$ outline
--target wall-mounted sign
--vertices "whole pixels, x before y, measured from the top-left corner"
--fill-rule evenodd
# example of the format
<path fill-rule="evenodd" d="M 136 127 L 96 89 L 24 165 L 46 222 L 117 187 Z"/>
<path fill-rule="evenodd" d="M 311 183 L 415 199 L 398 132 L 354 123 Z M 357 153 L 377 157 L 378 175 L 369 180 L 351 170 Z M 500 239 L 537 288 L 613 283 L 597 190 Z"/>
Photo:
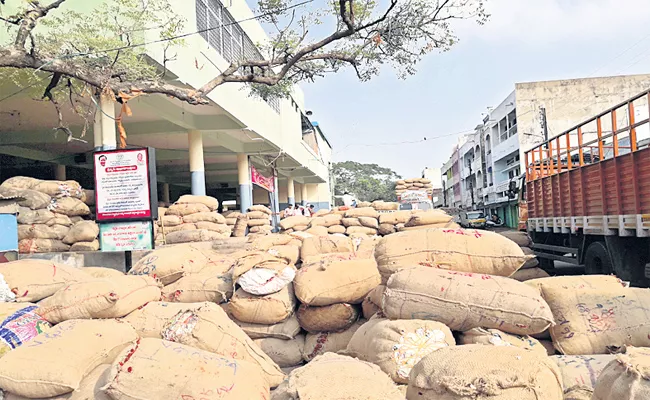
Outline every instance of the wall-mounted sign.
<path fill-rule="evenodd" d="M 399 200 L 401 203 L 410 204 L 427 202 L 430 200 L 426 190 L 408 190 L 399 195 Z"/>
<path fill-rule="evenodd" d="M 268 178 L 262 175 L 257 171 L 255 167 L 251 165 L 251 179 L 252 183 L 270 192 L 274 192 L 275 188 L 274 181 L 274 177 L 272 176 Z"/>
<path fill-rule="evenodd" d="M 136 220 L 157 219 L 157 195 L 154 150 L 149 148 L 141 148 L 139 149 L 126 149 L 98 152 L 94 153 L 95 188 L 96 204 L 96 221 Z"/>
<path fill-rule="evenodd" d="M 104 223 L 100 224 L 100 233 L 99 238 L 102 251 L 125 251 L 148 250 L 153 249 L 153 226 L 151 221 L 132 221 L 128 222 L 122 222 Z"/>

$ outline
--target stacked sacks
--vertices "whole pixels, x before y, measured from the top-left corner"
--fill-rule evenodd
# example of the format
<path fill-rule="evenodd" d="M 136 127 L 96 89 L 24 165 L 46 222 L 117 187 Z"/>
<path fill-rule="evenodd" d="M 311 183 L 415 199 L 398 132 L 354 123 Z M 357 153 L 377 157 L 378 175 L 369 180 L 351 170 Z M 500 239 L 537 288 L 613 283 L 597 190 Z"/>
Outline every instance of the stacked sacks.
<path fill-rule="evenodd" d="M 597 379 L 608 364 L 612 361 L 616 359 L 617 355 L 586 355 L 582 356 L 552 356 L 551 358 L 558 366 L 562 375 L 564 398 L 568 400 L 591 400 L 594 393 L 594 389 L 597 383 Z M 608 397 L 611 399 L 623 399 L 626 397 Z"/>
<path fill-rule="evenodd" d="M 346 234 L 349 236 L 357 234 L 358 235 L 375 235 L 378 233 L 379 225 L 379 213 L 373 207 L 366 207 L 364 208 L 353 208 L 345 212 L 344 217 L 341 221 L 346 228 Z"/>
<path fill-rule="evenodd" d="M 230 237 L 231 231 L 227 224 L 225 217 L 217 212 L 218 206 L 218 200 L 207 196 L 200 196 L 184 195 L 176 202 L 168 208 L 164 216 L 160 218 L 160 224 L 163 229 L 165 243 L 171 244 L 208 241 L 223 238 Z"/>
<path fill-rule="evenodd" d="M 424 178 L 411 178 L 404 180 L 398 180 L 396 183 L 395 192 L 398 197 L 408 190 L 411 191 L 426 191 L 427 194 L 431 195 L 433 191 L 432 187 L 431 180 Z"/>
<path fill-rule="evenodd" d="M 370 206 L 376 210 L 379 211 L 394 211 L 399 210 L 399 203 L 395 202 L 386 202 L 382 200 L 378 200 L 373 202 L 372 202 Z"/>
<path fill-rule="evenodd" d="M 0 185 L 0 194 L 7 197 L 21 197 L 25 199 L 19 202 L 18 226 L 19 252 L 26 253 L 61 252 L 70 250 L 70 246 L 77 242 L 63 241 L 74 222 L 77 222 L 90 215 L 90 208 L 80 200 L 86 196 L 78 182 L 72 181 L 44 181 L 32 178 L 18 176 L 8 179 Z M 84 238 L 83 244 L 75 246 L 74 251 L 89 251 L 98 249 L 98 245 L 95 241 L 97 234 L 93 237 Z"/>
<path fill-rule="evenodd" d="M 325 351 L 339 351 L 345 349 L 350 338 L 359 327 L 357 323 L 361 313 L 359 305 L 368 293 L 379 284 L 380 278 L 375 261 L 370 258 L 364 259 L 358 258 L 352 253 L 325 253 L 318 256 L 310 256 L 305 253 L 302 268 L 298 271 L 294 280 L 295 293 L 301 304 L 297 312 L 298 321 L 303 329 L 308 332 L 304 354 L 307 362 Z M 305 239 L 322 242 L 324 238 Z M 337 250 L 332 245 L 328 250 Z M 345 249 L 341 244 L 338 249 Z M 328 246 L 321 246 L 322 250 Z"/>
<path fill-rule="evenodd" d="M 322 215 L 313 217 L 310 221 L 309 227 L 306 232 L 313 234 L 322 235 L 338 233 L 345 233 L 345 227 L 343 226 L 341 221 L 343 216 L 339 214 L 331 213 L 327 214 L 322 214 Z"/>
<path fill-rule="evenodd" d="M 248 216 L 248 223 L 249 233 L 254 234 L 259 234 L 266 235 L 272 232 L 271 220 L 272 212 L 268 207 L 261 205 L 254 205 L 248 209 L 247 218 Z"/>
<path fill-rule="evenodd" d="M 292 216 L 285 218 L 280 221 L 280 228 L 283 233 L 291 233 L 297 231 L 304 231 L 308 229 L 311 221 L 312 220 L 308 217 L 300 215 Z"/>
<path fill-rule="evenodd" d="M 384 237 L 380 239 L 375 250 L 375 255 L 384 284 L 392 274 L 400 269 L 421 266 L 466 272 L 504 276 L 510 276 L 520 268 L 530 257 L 525 255 L 519 246 L 505 237 L 488 231 L 457 229 L 428 229 L 420 231 L 401 232 Z"/>
<path fill-rule="evenodd" d="M 604 367 L 597 380 L 594 390 L 592 400 L 607 400 L 611 399 L 632 400 L 640 400 L 650 398 L 650 349 L 646 348 L 641 348 L 629 347 L 626 353 L 617 356 Z"/>

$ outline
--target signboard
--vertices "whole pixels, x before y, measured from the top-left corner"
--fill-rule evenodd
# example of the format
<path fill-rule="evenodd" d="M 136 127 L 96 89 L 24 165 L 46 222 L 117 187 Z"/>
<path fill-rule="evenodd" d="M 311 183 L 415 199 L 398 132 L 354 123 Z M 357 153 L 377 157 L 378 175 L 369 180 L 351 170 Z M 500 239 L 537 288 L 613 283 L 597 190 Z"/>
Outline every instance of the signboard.
<path fill-rule="evenodd" d="M 117 222 L 100 224 L 100 230 L 99 239 L 102 251 L 124 251 L 149 250 L 153 248 L 153 226 L 151 221 L 132 221 L 130 222 Z"/>
<path fill-rule="evenodd" d="M 96 221 L 157 219 L 157 196 L 155 172 L 155 161 L 152 149 L 142 148 L 138 149 L 126 149 L 98 152 L 94 153 L 95 188 L 96 204 Z"/>
<path fill-rule="evenodd" d="M 273 176 L 269 178 L 265 177 L 258 172 L 255 167 L 251 165 L 251 179 L 252 183 L 270 192 L 274 192 L 275 189 L 274 184 L 274 178 Z"/>
<path fill-rule="evenodd" d="M 417 191 L 413 190 L 408 190 L 400 195 L 400 203 L 407 203 L 411 204 L 418 203 L 425 203 L 430 201 L 426 190 Z"/>

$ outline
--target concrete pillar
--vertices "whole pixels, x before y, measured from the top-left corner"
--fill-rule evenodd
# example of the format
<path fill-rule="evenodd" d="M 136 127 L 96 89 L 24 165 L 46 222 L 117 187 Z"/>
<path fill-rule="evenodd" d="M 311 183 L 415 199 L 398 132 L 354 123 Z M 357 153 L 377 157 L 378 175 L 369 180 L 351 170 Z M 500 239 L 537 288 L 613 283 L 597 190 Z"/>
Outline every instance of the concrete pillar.
<path fill-rule="evenodd" d="M 109 96 L 101 96 L 100 101 L 100 108 L 98 112 L 100 115 L 102 150 L 112 150 L 117 148 L 117 138 L 115 118 L 115 107 L 114 102 Z"/>
<path fill-rule="evenodd" d="M 66 174 L 66 166 L 64 165 L 57 165 L 59 164 L 55 165 L 55 180 L 64 181 L 67 179 Z"/>
<path fill-rule="evenodd" d="M 307 200 L 308 196 L 307 191 L 307 184 L 305 183 L 304 182 L 301 186 L 301 203 L 303 206 L 307 204 Z"/>
<path fill-rule="evenodd" d="M 295 205 L 295 191 L 294 180 L 291 176 L 287 178 L 288 196 L 288 204 L 292 204 Z"/>
<path fill-rule="evenodd" d="M 273 213 L 272 217 L 274 232 L 277 232 L 279 229 L 280 218 L 279 195 L 279 191 L 277 171 L 274 171 L 274 187 L 275 189 L 271 195 L 273 196 L 272 209 Z"/>
<path fill-rule="evenodd" d="M 198 131 L 191 131 L 188 133 L 189 145 L 189 159 L 190 167 L 191 189 L 192 195 L 199 195 L 203 196 L 206 194 L 205 173 L 203 147 L 202 132 Z"/>
<path fill-rule="evenodd" d="M 162 190 L 162 200 L 163 202 L 168 204 L 171 203 L 170 194 L 170 187 L 169 183 L 163 183 Z"/>
<path fill-rule="evenodd" d="M 252 184 L 251 184 L 249 160 L 248 159 L 248 154 L 238 153 L 237 156 L 238 175 L 240 194 L 240 209 L 244 214 L 253 204 Z"/>

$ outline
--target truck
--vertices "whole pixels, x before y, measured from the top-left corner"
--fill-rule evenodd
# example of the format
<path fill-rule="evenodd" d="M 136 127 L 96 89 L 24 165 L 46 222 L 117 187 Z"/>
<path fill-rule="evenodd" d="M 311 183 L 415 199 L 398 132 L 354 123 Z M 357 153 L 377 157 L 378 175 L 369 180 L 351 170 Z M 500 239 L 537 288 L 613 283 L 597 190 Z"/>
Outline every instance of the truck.
<path fill-rule="evenodd" d="M 650 108 L 650 89 L 595 116 L 584 122 L 526 151 L 524 156 L 525 170 L 519 187 L 520 227 L 527 230 L 533 241 L 532 247 L 544 270 L 555 269 L 555 262 L 560 261 L 585 268 L 585 274 L 613 274 L 637 287 L 648 287 L 650 273 L 650 227 Z"/>

